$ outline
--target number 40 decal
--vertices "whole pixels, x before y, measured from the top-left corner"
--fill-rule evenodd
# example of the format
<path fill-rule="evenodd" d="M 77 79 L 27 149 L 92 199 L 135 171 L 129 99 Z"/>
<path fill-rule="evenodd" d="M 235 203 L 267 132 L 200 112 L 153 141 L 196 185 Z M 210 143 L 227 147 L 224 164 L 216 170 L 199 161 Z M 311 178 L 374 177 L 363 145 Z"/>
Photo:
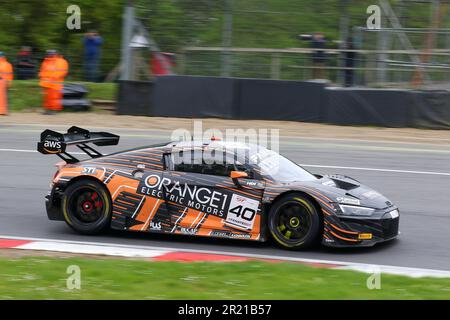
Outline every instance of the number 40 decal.
<path fill-rule="evenodd" d="M 256 213 L 256 211 L 252 209 L 247 207 L 242 207 L 244 206 L 240 205 L 230 209 L 229 212 L 234 214 L 239 218 L 249 221 L 252 221 Z"/>
<path fill-rule="evenodd" d="M 233 194 L 225 222 L 235 227 L 242 228 L 248 230 L 252 230 L 255 219 L 258 209 L 259 205 L 259 201 L 246 197 L 239 195 Z"/>

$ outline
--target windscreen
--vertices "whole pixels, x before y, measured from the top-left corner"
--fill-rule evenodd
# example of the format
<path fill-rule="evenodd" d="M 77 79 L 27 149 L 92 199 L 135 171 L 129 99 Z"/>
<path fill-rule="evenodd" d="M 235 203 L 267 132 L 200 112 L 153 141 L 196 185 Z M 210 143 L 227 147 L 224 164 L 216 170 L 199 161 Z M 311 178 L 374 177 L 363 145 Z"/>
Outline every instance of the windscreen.
<path fill-rule="evenodd" d="M 276 152 L 259 146 L 250 148 L 250 162 L 256 165 L 261 171 L 261 173 L 264 177 L 277 182 L 285 183 L 299 181 L 309 181 L 317 179 L 314 175 L 310 173 L 295 163 Z"/>

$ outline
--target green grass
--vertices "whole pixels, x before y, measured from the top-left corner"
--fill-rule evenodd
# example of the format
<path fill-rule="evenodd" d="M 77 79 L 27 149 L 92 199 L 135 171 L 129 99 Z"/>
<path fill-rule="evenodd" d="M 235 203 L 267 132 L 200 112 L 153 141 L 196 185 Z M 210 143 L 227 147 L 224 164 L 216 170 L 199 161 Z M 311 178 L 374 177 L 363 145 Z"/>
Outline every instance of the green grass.
<path fill-rule="evenodd" d="M 18 80 L 13 82 L 12 87 L 10 88 L 8 93 L 9 107 L 9 111 L 20 111 L 28 109 L 32 109 L 37 108 L 42 106 L 42 98 L 41 89 L 38 84 L 39 82 L 36 80 Z"/>
<path fill-rule="evenodd" d="M 103 83 L 81 82 L 77 82 L 75 83 L 80 83 L 85 85 L 89 91 L 88 95 L 88 99 L 95 100 L 116 100 L 116 92 L 117 84 L 113 83 Z"/>
<path fill-rule="evenodd" d="M 40 108 L 42 107 L 42 90 L 39 86 L 39 80 L 15 80 L 9 91 L 9 108 L 11 112 Z M 70 83 L 80 83 L 86 86 L 89 92 L 86 98 L 93 100 L 116 100 L 116 83 L 101 83 L 79 82 L 74 82 L 70 81 Z"/>
<path fill-rule="evenodd" d="M 285 263 L 271 263 L 254 261 L 239 263 L 194 263 L 152 262 L 132 260 L 70 258 L 27 257 L 15 259 L 0 258 L 0 299 L 450 299 L 450 279 L 438 279 L 426 278 L 416 279 L 397 276 L 381 275 L 381 290 L 369 290 L 366 286 L 367 274 L 355 272 L 313 268 L 297 264 Z M 71 265 L 78 265 L 81 270 L 81 290 L 70 290 L 66 288 L 67 268 Z"/>

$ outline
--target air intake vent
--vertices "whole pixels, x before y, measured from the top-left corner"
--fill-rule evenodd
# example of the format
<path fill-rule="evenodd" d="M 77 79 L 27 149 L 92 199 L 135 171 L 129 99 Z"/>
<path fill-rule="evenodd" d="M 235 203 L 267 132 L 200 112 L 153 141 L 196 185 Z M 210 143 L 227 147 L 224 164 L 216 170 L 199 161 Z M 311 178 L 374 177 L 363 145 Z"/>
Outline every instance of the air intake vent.
<path fill-rule="evenodd" d="M 346 180 L 348 179 L 342 180 L 338 178 L 340 177 L 333 176 L 329 176 L 329 178 L 333 180 L 338 188 L 345 190 L 351 190 L 356 188 L 360 186 L 355 182 L 357 181 L 350 180 Z"/>

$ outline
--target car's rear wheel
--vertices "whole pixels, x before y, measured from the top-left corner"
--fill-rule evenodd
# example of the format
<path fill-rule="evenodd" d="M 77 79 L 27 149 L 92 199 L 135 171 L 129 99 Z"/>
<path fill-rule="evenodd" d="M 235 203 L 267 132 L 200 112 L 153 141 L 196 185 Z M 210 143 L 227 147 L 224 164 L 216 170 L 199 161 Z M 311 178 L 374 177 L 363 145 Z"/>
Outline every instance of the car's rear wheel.
<path fill-rule="evenodd" d="M 62 198 L 62 210 L 66 223 L 77 232 L 85 234 L 95 234 L 99 233 L 109 226 L 111 218 L 111 201 L 108 191 L 101 183 L 91 180 L 79 180 L 68 186 Z"/>
<path fill-rule="evenodd" d="M 276 201 L 270 210 L 268 223 L 270 231 L 275 241 L 284 248 L 295 249 L 303 249 L 309 247 L 318 242 L 322 229 L 322 220 L 320 215 L 313 202 L 306 196 L 302 194 L 289 194 Z"/>

